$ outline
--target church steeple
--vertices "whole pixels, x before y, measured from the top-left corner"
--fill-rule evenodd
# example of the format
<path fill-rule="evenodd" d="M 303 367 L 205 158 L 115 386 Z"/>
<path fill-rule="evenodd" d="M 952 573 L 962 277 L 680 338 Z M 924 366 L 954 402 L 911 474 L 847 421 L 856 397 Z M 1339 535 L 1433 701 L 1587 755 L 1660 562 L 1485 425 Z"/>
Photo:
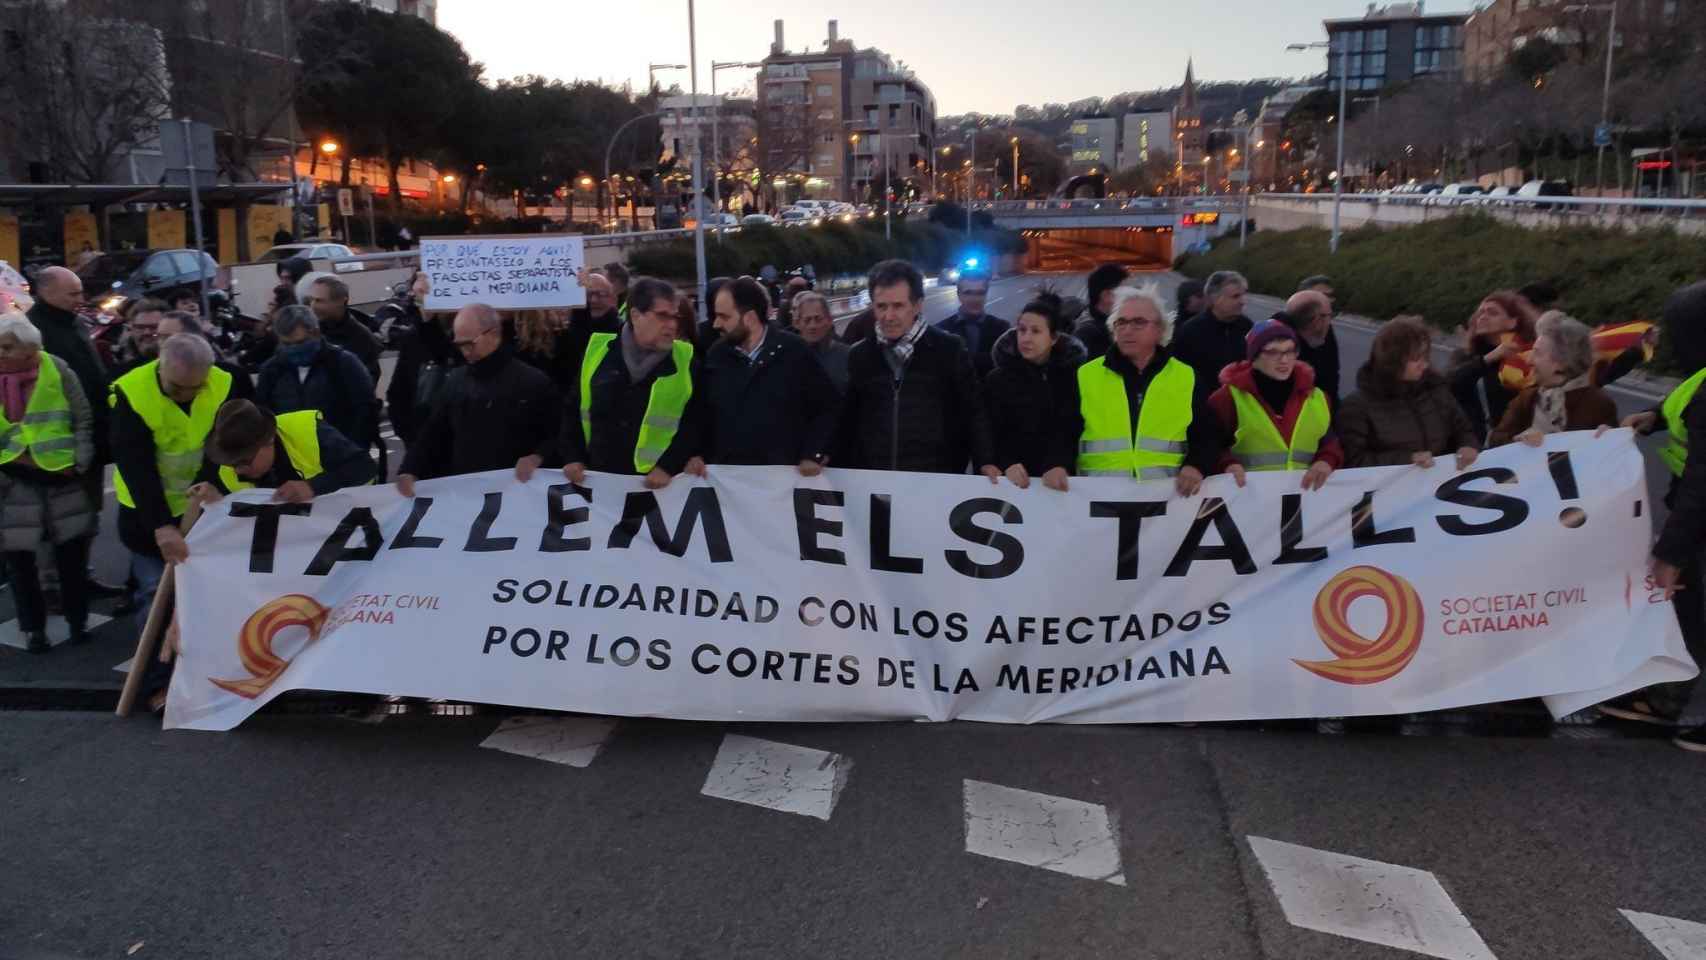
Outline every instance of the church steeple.
<path fill-rule="evenodd" d="M 1191 58 L 1187 59 L 1187 68 L 1180 100 L 1180 110 L 1185 111 L 1194 111 L 1197 107 L 1196 92 L 1195 88 L 1193 63 Z"/>

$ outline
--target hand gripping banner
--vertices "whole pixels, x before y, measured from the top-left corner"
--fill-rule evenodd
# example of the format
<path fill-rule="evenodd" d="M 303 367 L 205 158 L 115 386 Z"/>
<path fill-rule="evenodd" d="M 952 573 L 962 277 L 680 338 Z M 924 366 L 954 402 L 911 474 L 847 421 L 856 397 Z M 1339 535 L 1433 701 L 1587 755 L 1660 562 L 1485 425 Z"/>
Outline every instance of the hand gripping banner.
<path fill-rule="evenodd" d="M 1641 457 L 1628 431 L 1551 436 L 1542 450 L 1515 445 L 1488 452 L 1465 473 L 1448 464 L 1338 471 L 1321 492 L 1301 491 L 1299 473 L 1253 473 L 1244 489 L 1218 476 L 1187 500 L 1166 484 L 1075 477 L 1066 493 L 974 477 L 831 470 L 807 480 L 790 468 L 720 467 L 653 493 L 636 478 L 592 474 L 582 487 L 545 472 L 524 486 L 506 472 L 424 481 L 410 500 L 389 486 L 361 488 L 293 506 L 251 490 L 210 507 L 189 538 L 192 557 L 176 572 L 182 648 L 168 698 L 167 726 L 229 730 L 274 697 L 294 688 L 399 695 L 617 715 L 764 721 L 929 720 L 1126 723 L 1406 713 L 1539 696 L 1559 715 L 1637 687 L 1694 676 L 1670 604 L 1645 576 L 1652 521 Z"/>

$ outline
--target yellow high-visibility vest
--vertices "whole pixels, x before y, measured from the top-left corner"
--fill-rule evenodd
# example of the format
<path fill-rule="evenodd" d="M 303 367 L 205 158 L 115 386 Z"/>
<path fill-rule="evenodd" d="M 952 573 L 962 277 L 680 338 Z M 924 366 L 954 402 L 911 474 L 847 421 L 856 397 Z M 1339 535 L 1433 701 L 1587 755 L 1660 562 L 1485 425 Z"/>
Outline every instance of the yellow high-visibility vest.
<path fill-rule="evenodd" d="M 1684 416 L 1687 407 L 1706 379 L 1706 369 L 1702 369 L 1683 382 L 1668 395 L 1662 404 L 1662 412 L 1670 440 L 1659 451 L 1659 456 L 1673 475 L 1680 477 L 1683 473 L 1687 458 L 1687 440 Z"/>
<path fill-rule="evenodd" d="M 652 386 L 639 431 L 633 456 L 634 469 L 639 474 L 650 473 L 675 437 L 693 391 L 690 367 L 694 351 L 692 344 L 684 340 L 675 340 L 672 346 L 673 373 L 656 379 Z M 580 374 L 580 414 L 583 437 L 590 448 L 593 430 L 591 386 L 594 373 L 609 352 L 619 334 L 599 333 L 591 336 Z"/>
<path fill-rule="evenodd" d="M 193 483 L 202 463 L 204 442 L 212 429 L 217 411 L 229 396 L 233 381 L 230 374 L 216 366 L 209 369 L 207 379 L 192 403 L 188 414 L 161 390 L 157 374 L 159 361 L 155 360 L 127 373 L 112 384 L 109 403 L 116 406 L 117 395 L 122 392 L 130 406 L 151 430 L 156 448 L 156 461 L 168 507 L 174 517 L 183 515 L 188 503 L 187 490 Z M 115 495 L 121 505 L 134 509 L 136 504 L 121 470 L 114 470 Z"/>
<path fill-rule="evenodd" d="M 0 410 L 0 464 L 10 463 L 27 452 L 36 466 L 45 471 L 62 472 L 75 466 L 76 443 L 69 401 L 64 392 L 61 375 L 51 355 L 39 351 L 39 364 L 36 383 L 20 422 L 16 424 L 9 422 Z"/>
<path fill-rule="evenodd" d="M 1289 448 L 1259 399 L 1240 387 L 1229 385 L 1237 416 L 1237 429 L 1230 452 L 1248 470 L 1307 470 L 1331 424 L 1331 414 L 1323 391 L 1314 387 L 1304 404 L 1294 427 Z"/>
<path fill-rule="evenodd" d="M 275 418 L 277 433 L 292 467 L 306 480 L 311 480 L 323 473 L 317 429 L 322 416 L 318 410 L 306 410 L 279 415 Z M 223 465 L 218 471 L 221 482 L 230 493 L 254 487 L 254 483 L 239 476 L 233 467 Z"/>
<path fill-rule="evenodd" d="M 1195 373 L 1189 366 L 1171 357 L 1151 381 L 1142 403 L 1135 432 L 1132 427 L 1123 376 L 1107 367 L 1103 357 L 1080 366 L 1077 372 L 1084 429 L 1079 442 L 1077 473 L 1086 476 L 1133 476 L 1140 480 L 1158 480 L 1176 476 L 1184 463 L 1187 430 L 1192 420 Z"/>

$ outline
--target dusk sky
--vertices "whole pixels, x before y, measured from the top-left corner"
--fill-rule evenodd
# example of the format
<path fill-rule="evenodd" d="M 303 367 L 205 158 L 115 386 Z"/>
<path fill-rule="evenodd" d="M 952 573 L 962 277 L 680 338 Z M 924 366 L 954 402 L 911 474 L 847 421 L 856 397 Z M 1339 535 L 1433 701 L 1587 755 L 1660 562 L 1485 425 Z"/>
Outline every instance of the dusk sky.
<path fill-rule="evenodd" d="M 709 91 L 709 62 L 760 59 L 768 52 L 774 18 L 784 19 L 789 50 L 822 49 L 829 19 L 839 19 L 841 37 L 884 50 L 913 68 L 935 93 L 940 113 L 1010 113 L 1019 102 L 1037 105 L 1167 86 L 1181 80 L 1187 57 L 1194 55 L 1198 80 L 1237 80 L 1318 73 L 1324 62 L 1323 52 L 1286 53 L 1286 43 L 1323 39 L 1322 18 L 1361 16 L 1367 5 L 1357 0 L 1217 0 L 1213 3 L 1142 0 L 855 0 L 699 0 L 697 7 L 700 90 Z M 648 62 L 687 63 L 687 0 L 439 0 L 439 26 L 455 35 L 494 80 L 529 73 L 567 80 L 586 79 L 644 87 Z M 729 70 L 719 74 L 720 90 L 730 91 L 751 83 L 751 71 Z M 687 89 L 686 70 L 659 73 L 662 86 L 678 80 Z M 1428 6 L 1442 11 L 1469 8 L 1468 2 Z"/>

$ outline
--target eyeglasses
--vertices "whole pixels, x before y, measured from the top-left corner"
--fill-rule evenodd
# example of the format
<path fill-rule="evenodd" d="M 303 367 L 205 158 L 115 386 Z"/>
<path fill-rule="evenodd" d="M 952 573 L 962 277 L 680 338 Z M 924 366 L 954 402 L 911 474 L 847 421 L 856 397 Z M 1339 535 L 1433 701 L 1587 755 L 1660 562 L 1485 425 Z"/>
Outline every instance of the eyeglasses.
<path fill-rule="evenodd" d="M 1135 329 L 1143 329 L 1152 326 L 1157 325 L 1157 321 L 1145 318 L 1118 318 L 1113 321 L 1113 328 L 1118 328 L 1127 327 Z"/>
<path fill-rule="evenodd" d="M 1261 351 L 1261 356 L 1273 360 L 1293 359 L 1297 357 L 1299 352 L 1296 348 L 1270 348 Z"/>
<path fill-rule="evenodd" d="M 493 331 L 483 331 L 472 338 L 464 340 L 452 340 L 452 346 L 457 349 L 464 352 L 474 348 L 481 338 Z"/>

